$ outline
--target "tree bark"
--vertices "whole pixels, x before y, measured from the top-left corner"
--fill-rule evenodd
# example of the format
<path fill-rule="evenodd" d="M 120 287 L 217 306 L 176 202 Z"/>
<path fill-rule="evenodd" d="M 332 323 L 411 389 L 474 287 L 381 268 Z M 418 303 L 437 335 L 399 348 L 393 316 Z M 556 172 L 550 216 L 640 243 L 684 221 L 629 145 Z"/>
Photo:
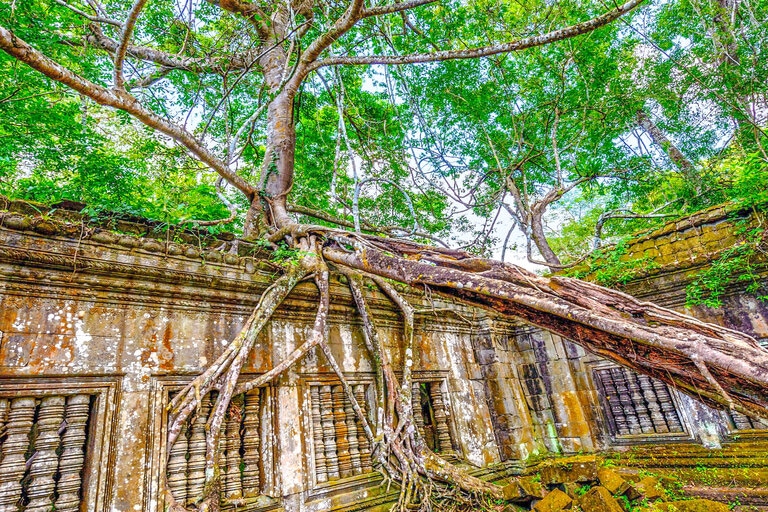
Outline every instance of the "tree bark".
<path fill-rule="evenodd" d="M 423 247 L 421 260 L 413 261 L 407 257 L 410 251 L 418 252 L 415 246 L 404 249 L 404 242 L 381 244 L 384 250 L 358 244 L 355 253 L 327 246 L 323 254 L 330 261 L 419 287 L 427 285 L 435 292 L 523 320 L 569 339 L 589 350 L 635 370 L 661 380 L 711 405 L 730 408 L 751 416 L 768 419 L 768 352 L 749 336 L 698 320 L 636 299 L 620 292 L 569 278 L 544 278 L 512 265 L 506 265 L 454 251 L 443 251 Z M 352 240 L 344 243 L 355 245 Z"/>
<path fill-rule="evenodd" d="M 665 152 L 673 163 L 682 173 L 687 179 L 693 183 L 697 183 L 699 179 L 695 172 L 694 166 L 685 156 L 668 138 L 641 108 L 636 115 L 638 124 L 651 138 L 653 142 Z"/>
<path fill-rule="evenodd" d="M 552 249 L 544 232 L 543 221 L 543 209 L 536 208 L 531 215 L 530 228 L 530 235 L 538 250 L 546 263 L 555 269 L 561 266 L 561 261 Z"/>

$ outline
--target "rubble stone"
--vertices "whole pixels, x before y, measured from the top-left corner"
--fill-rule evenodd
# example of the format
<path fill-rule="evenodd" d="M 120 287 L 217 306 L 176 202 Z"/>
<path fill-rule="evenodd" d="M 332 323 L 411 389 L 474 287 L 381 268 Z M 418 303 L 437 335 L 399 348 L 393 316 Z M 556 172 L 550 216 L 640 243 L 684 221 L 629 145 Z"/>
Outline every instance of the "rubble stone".
<path fill-rule="evenodd" d="M 595 456 L 580 456 L 578 457 L 572 457 L 550 462 L 540 470 L 542 484 L 549 485 L 571 482 L 591 482 L 597 480 L 597 462 Z"/>
<path fill-rule="evenodd" d="M 592 488 L 579 500 L 579 504 L 582 510 L 592 512 L 623 512 L 622 508 L 616 500 L 606 488 L 601 486 L 597 486 Z"/>
<path fill-rule="evenodd" d="M 600 485 L 607 489 L 611 495 L 620 495 L 625 493 L 630 487 L 629 483 L 620 476 L 615 471 L 605 468 L 598 469 L 598 478 Z"/>
<path fill-rule="evenodd" d="M 637 493 L 638 497 L 651 501 L 661 499 L 664 497 L 664 492 L 658 480 L 655 477 L 647 476 L 632 486 Z M 631 493 L 630 499 L 638 499 L 634 497 L 634 493 Z"/>
<path fill-rule="evenodd" d="M 573 501 L 565 492 L 555 489 L 548 493 L 545 497 L 534 506 L 533 510 L 540 512 L 558 512 L 564 510 L 571 510 Z"/>

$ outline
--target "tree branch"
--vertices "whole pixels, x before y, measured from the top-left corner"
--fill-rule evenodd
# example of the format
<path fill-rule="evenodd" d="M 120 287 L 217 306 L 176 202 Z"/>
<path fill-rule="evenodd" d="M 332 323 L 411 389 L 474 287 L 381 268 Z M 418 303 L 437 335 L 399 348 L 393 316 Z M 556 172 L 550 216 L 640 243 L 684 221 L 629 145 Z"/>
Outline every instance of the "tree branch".
<path fill-rule="evenodd" d="M 369 9 L 365 9 L 362 14 L 363 18 L 378 16 L 405 11 L 421 6 L 434 3 L 438 0 L 411 0 L 404 2 L 396 2 L 392 4 L 373 7 Z"/>
<path fill-rule="evenodd" d="M 52 79 L 65 85 L 100 104 L 124 111 L 132 115 L 147 126 L 155 129 L 179 142 L 197 158 L 222 176 L 249 197 L 256 192 L 255 188 L 235 173 L 223 162 L 190 133 L 145 108 L 132 96 L 124 91 L 111 91 L 82 77 L 36 50 L 4 27 L 0 26 L 0 49 L 22 62 Z"/>
<path fill-rule="evenodd" d="M 331 57 L 314 62 L 307 70 L 312 71 L 326 66 L 345 65 L 399 65 L 425 63 L 461 59 L 471 59 L 512 52 L 548 44 L 587 33 L 604 26 L 639 6 L 645 0 L 630 0 L 616 8 L 593 19 L 541 35 L 525 38 L 510 42 L 495 45 L 464 50 L 446 50 L 431 53 L 387 56 Z"/>
<path fill-rule="evenodd" d="M 115 53 L 114 64 L 114 88 L 124 90 L 124 86 L 123 65 L 124 61 L 132 34 L 140 13 L 147 1 L 148 0 L 136 0 L 130 11 L 126 20 L 122 27 L 119 44 Z"/>
<path fill-rule="evenodd" d="M 120 27 L 123 25 L 119 22 L 105 17 L 98 16 L 94 16 L 90 15 L 83 11 L 69 4 L 63 0 L 53 0 L 58 4 L 70 10 L 80 16 L 94 23 L 102 23 Z"/>
<path fill-rule="evenodd" d="M 133 58 L 157 64 L 165 68 L 178 69 L 192 72 L 221 74 L 232 69 L 244 69 L 252 65 L 252 62 L 256 59 L 251 52 L 243 56 L 231 55 L 215 59 L 203 58 L 181 57 L 156 49 L 140 46 L 126 45 L 126 54 Z M 95 23 L 90 26 L 91 34 L 85 37 L 85 43 L 107 52 L 116 53 L 119 46 L 118 42 L 104 34 L 100 27 Z M 69 41 L 68 44 L 76 45 L 78 42 Z"/>

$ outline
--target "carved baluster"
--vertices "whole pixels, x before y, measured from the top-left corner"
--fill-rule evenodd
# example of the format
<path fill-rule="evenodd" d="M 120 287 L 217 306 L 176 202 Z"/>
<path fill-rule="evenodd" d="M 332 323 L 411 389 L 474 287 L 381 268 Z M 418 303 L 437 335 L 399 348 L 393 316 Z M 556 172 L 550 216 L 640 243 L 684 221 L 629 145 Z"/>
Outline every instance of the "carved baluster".
<path fill-rule="evenodd" d="M 616 427 L 617 435 L 629 435 L 630 432 L 619 397 L 619 393 L 610 370 L 600 370 L 599 374 L 606 393 L 606 399 L 609 405 Z"/>
<path fill-rule="evenodd" d="M 651 379 L 645 375 L 639 375 L 638 378 L 640 387 L 644 395 L 655 432 L 660 433 L 667 433 L 669 430 L 661 410 L 661 406 L 658 401 Z"/>
<path fill-rule="evenodd" d="M 55 486 L 54 477 L 58 468 L 58 457 L 56 453 L 61 441 L 58 432 L 64 419 L 65 405 L 65 398 L 61 396 L 47 396 L 41 399 L 37 420 L 38 434 L 35 443 L 35 455 L 31 458 L 30 473 L 31 478 L 28 489 L 27 495 L 30 500 L 26 508 L 26 512 L 49 512 L 53 507 L 52 497 Z"/>
<path fill-rule="evenodd" d="M 665 383 L 658 380 L 653 379 L 652 382 L 661 406 L 662 411 L 670 432 L 684 432 L 682 424 L 670 393 Z"/>
<path fill-rule="evenodd" d="M 315 459 L 315 473 L 317 482 L 320 483 L 327 481 L 327 474 L 325 454 L 325 449 L 323 445 L 323 429 L 321 421 L 320 408 L 320 390 L 319 386 L 311 386 L 310 390 L 311 398 L 311 412 L 313 436 L 313 440 Z"/>
<path fill-rule="evenodd" d="M 421 401 L 421 384 L 415 381 L 412 385 L 412 398 L 411 396 L 414 423 L 423 438 L 425 434 L 424 429 L 424 419 Z"/>
<path fill-rule="evenodd" d="M 340 477 L 345 478 L 352 475 L 348 433 L 347 431 L 346 418 L 344 407 L 345 396 L 342 386 L 338 385 L 332 388 L 333 411 L 335 435 Z"/>
<path fill-rule="evenodd" d="M 10 404 L 9 400 L 6 398 L 0 398 L 0 461 L 2 458 L 2 442 L 3 436 L 6 430 L 7 417 Z"/>
<path fill-rule="evenodd" d="M 244 396 L 243 421 L 243 460 L 244 468 L 242 472 L 242 491 L 244 496 L 252 496 L 260 493 L 260 465 L 261 457 L 260 448 L 261 434 L 260 430 L 261 412 L 261 399 L 262 389 L 258 388 L 248 393 Z"/>
<path fill-rule="evenodd" d="M 242 460 L 240 453 L 241 439 L 241 422 L 244 411 L 244 399 L 243 395 L 238 395 L 232 399 L 229 409 L 225 427 L 226 429 L 226 457 L 225 455 L 226 469 L 224 491 L 224 495 L 229 499 L 236 499 L 242 497 L 242 484 L 240 471 L 240 467 Z"/>
<path fill-rule="evenodd" d="M 636 412 L 642 433 L 654 433 L 653 423 L 641 389 L 637 374 L 628 370 L 624 370 L 630 395 Z"/>
<path fill-rule="evenodd" d="M 753 425 L 750 418 L 736 411 L 729 411 L 729 413 L 737 430 L 745 430 L 752 429 Z"/>
<path fill-rule="evenodd" d="M 82 470 L 84 465 L 87 434 L 86 428 L 90 413 L 91 396 L 83 394 L 69 396 L 66 401 L 65 420 L 65 430 L 62 436 L 61 445 L 62 449 L 58 464 L 60 476 L 57 486 L 58 497 L 55 503 L 55 511 L 60 512 L 75 512 L 80 511 L 82 476 Z"/>
<path fill-rule="evenodd" d="M 330 480 L 339 478 L 339 463 L 336 448 L 336 441 L 334 427 L 333 405 L 330 386 L 322 386 L 320 389 L 320 408 L 321 422 L 323 433 L 323 444 L 324 446 L 328 479 Z"/>
<path fill-rule="evenodd" d="M 32 428 L 36 406 L 35 399 L 31 397 L 12 398 L 8 417 L 6 433 L 7 437 L 3 445 L 3 457 L 0 463 L 0 512 L 14 512 L 18 511 L 17 504 L 22 494 L 22 487 L 20 482 L 26 471 L 25 462 L 25 454 L 29 446 L 29 434 Z"/>
<path fill-rule="evenodd" d="M 354 475 L 361 473 L 361 467 L 360 454 L 358 444 L 358 434 L 356 416 L 352 403 L 344 392 L 344 408 L 347 431 L 351 468 L 351 473 Z"/>
<path fill-rule="evenodd" d="M 430 386 L 430 395 L 434 412 L 436 427 L 437 446 L 439 447 L 439 451 L 445 454 L 454 452 L 450 436 L 450 431 L 447 420 L 447 413 L 439 382 L 433 382 Z"/>
<path fill-rule="evenodd" d="M 170 450 L 169 458 L 167 466 L 167 482 L 172 495 L 180 503 L 186 503 L 187 495 L 187 469 L 188 471 L 187 454 L 189 445 L 188 432 L 188 424 L 186 421 L 181 427 L 177 438 Z"/>
<path fill-rule="evenodd" d="M 211 408 L 211 399 L 210 395 L 206 395 L 201 400 L 200 406 L 190 428 L 191 432 L 188 451 L 189 455 L 188 463 L 187 496 L 187 500 L 196 500 L 203 494 L 205 478 L 206 434 L 205 427 Z"/>
<path fill-rule="evenodd" d="M 359 425 L 357 430 L 358 432 L 358 446 L 360 453 L 361 472 L 366 473 L 372 471 L 372 467 L 370 453 L 370 447 L 369 442 L 362 425 Z M 354 391 L 355 397 L 363 413 L 363 417 L 367 415 L 366 386 L 361 384 L 354 386 Z"/>
<path fill-rule="evenodd" d="M 613 368 L 610 370 L 616 388 L 619 400 L 622 406 L 623 414 L 626 419 L 628 428 L 631 434 L 638 434 L 642 433 L 639 421 L 635 413 L 631 397 L 628 389 L 624 372 L 622 368 Z"/>

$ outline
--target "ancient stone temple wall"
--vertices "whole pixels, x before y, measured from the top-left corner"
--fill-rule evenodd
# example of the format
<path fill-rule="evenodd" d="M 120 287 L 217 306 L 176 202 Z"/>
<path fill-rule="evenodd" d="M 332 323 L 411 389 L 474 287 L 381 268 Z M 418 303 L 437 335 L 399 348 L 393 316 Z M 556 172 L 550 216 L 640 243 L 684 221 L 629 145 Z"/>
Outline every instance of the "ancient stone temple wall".
<path fill-rule="evenodd" d="M 117 233 L 74 223 L 6 212 L 0 232 L 0 427 L 0 510 L 94 510 L 163 510 L 162 461 L 169 456 L 169 490 L 178 500 L 198 494 L 204 478 L 204 424 L 210 409 L 205 403 L 169 452 L 165 443 L 166 405 L 173 394 L 219 356 L 238 331 L 279 269 L 270 262 L 187 243 L 168 242 L 162 233 Z M 224 426 L 223 500 L 229 509 L 246 510 L 364 510 L 392 498 L 372 468 L 370 446 L 334 374 L 321 353 L 316 350 L 272 383 L 235 398 Z M 473 357 L 474 318 L 483 319 L 483 313 L 434 300 L 435 313 L 422 315 L 417 324 L 414 368 L 414 401 L 419 427 L 431 448 L 449 457 L 456 456 L 482 467 L 501 461 L 480 364 Z M 370 419 L 376 418 L 373 375 L 362 337 L 361 324 L 344 283 L 331 283 L 330 346 Z M 244 380 L 269 370 L 305 340 L 311 329 L 318 296 L 313 284 L 304 282 L 292 293 L 260 338 L 242 373 Z M 402 365 L 401 321 L 397 311 L 384 295 L 372 288 L 366 290 L 378 326 L 396 368 Z"/>
<path fill-rule="evenodd" d="M 665 225 L 654 231 L 635 238 L 629 243 L 622 261 L 642 262 L 634 277 L 621 288 L 631 295 L 689 314 L 698 318 L 750 334 L 763 343 L 768 342 L 768 303 L 758 299 L 756 293 L 747 290 L 747 284 L 738 274 L 731 276 L 723 291 L 721 307 L 686 306 L 687 287 L 727 251 L 744 242 L 745 233 L 761 226 L 764 221 L 756 213 L 725 205 L 713 208 Z M 733 411 L 717 411 L 703 405 L 686 395 L 667 388 L 662 384 L 619 367 L 613 363 L 586 354 L 573 360 L 574 367 L 583 368 L 592 378 L 582 383 L 581 390 L 591 390 L 599 407 L 596 426 L 601 448 L 650 442 L 690 440 L 715 448 L 725 441 L 755 437 L 768 439 L 768 425 Z M 760 276 L 763 283 L 768 283 L 768 258 L 758 252 L 750 261 L 751 271 Z"/>
<path fill-rule="evenodd" d="M 161 464 L 168 457 L 168 489 L 178 501 L 198 494 L 204 478 L 204 423 L 210 411 L 206 403 L 188 423 L 172 448 L 165 446 L 166 406 L 172 395 L 215 360 L 239 331 L 279 269 L 246 244 L 235 246 L 231 237 L 197 237 L 136 222 L 120 221 L 104 228 L 89 224 L 66 207 L 40 215 L 19 202 L 0 214 L 0 511 L 86 510 L 91 511 L 164 510 Z M 404 290 L 420 308 L 415 337 L 413 398 L 417 424 L 429 446 L 447 457 L 462 459 L 479 468 L 509 468 L 534 455 L 584 452 L 648 442 L 681 441 L 716 442 L 738 431 L 760 434 L 761 425 L 702 407 L 658 382 L 629 373 L 559 337 L 525 324 Z M 315 350 L 274 382 L 234 398 L 223 429 L 223 502 L 226 510 L 374 510 L 394 497 L 372 467 L 371 449 L 336 377 L 320 352 Z M 375 388 L 359 320 L 345 284 L 335 280 L 331 285 L 330 347 L 370 420 L 375 420 Z M 243 372 L 243 381 L 265 372 L 281 361 L 310 334 L 318 296 L 310 282 L 298 285 L 260 336 Z M 365 291 L 394 367 L 403 366 L 402 331 L 398 310 L 372 285 Z"/>

